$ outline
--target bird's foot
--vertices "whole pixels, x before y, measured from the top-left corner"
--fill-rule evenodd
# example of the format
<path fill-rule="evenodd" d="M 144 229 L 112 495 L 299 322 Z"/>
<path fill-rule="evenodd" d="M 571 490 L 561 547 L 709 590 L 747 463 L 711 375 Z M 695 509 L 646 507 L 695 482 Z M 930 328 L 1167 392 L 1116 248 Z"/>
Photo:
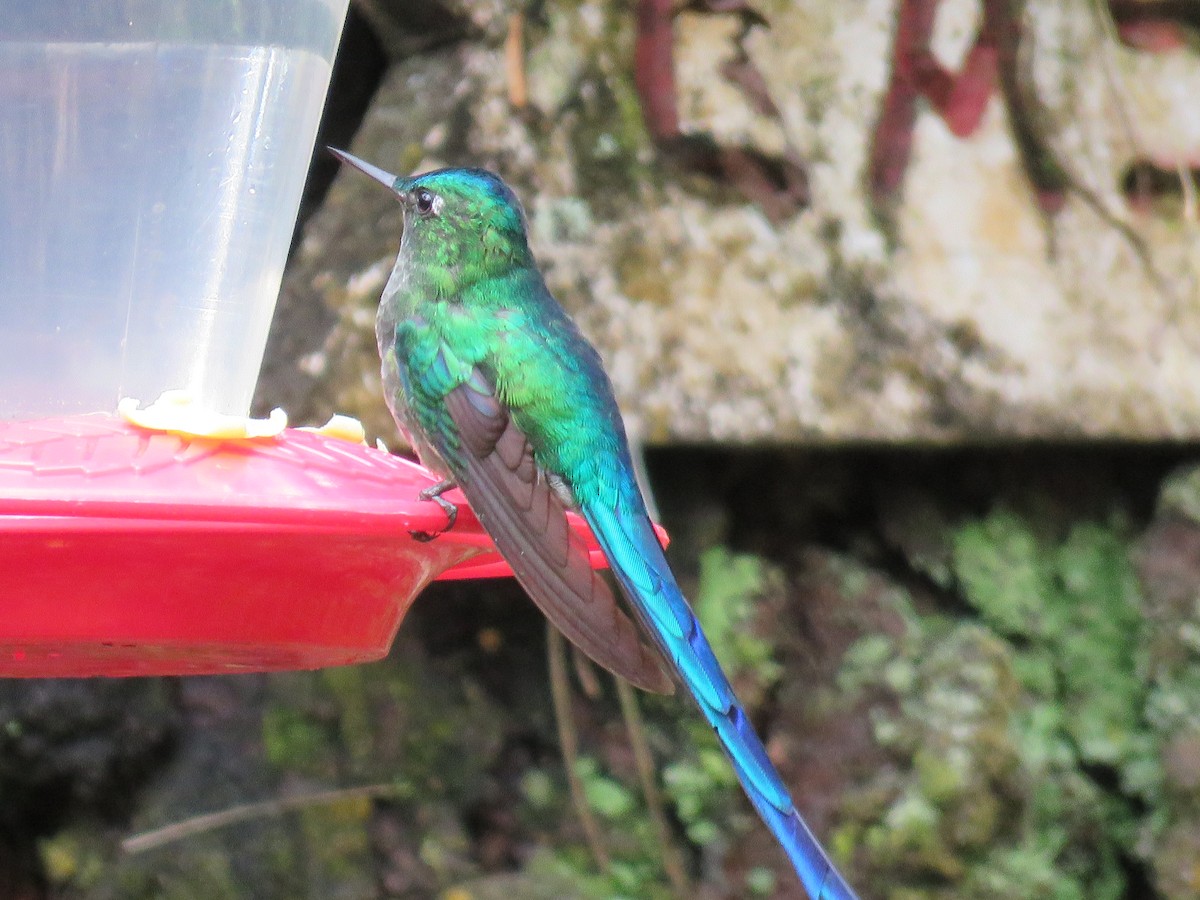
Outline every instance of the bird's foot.
<path fill-rule="evenodd" d="M 456 486 L 452 480 L 444 480 L 438 483 L 420 491 L 417 497 L 423 501 L 431 501 L 437 503 L 447 517 L 446 525 L 441 529 L 433 532 L 418 530 L 409 532 L 410 536 L 415 540 L 423 543 L 431 541 L 453 528 L 458 514 L 458 506 L 440 495 Z"/>

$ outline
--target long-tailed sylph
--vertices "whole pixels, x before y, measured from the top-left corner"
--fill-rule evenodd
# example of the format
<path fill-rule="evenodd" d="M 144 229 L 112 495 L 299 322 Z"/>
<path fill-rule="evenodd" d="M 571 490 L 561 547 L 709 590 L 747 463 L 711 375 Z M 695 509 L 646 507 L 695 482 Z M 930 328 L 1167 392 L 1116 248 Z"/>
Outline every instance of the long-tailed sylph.
<path fill-rule="evenodd" d="M 847 900 L 855 896 L 799 814 L 716 659 L 663 554 L 638 487 L 620 414 L 599 356 L 549 292 L 529 248 L 523 209 L 512 191 L 493 173 L 476 169 L 444 169 L 410 177 L 397 177 L 337 150 L 337 157 L 386 185 L 402 203 L 404 225 L 398 257 L 381 299 L 376 324 L 386 399 L 398 425 L 425 465 L 443 480 L 421 496 L 442 503 L 452 526 L 455 508 L 440 494 L 457 484 L 532 599 L 569 640 L 600 665 L 648 691 L 670 692 L 672 672 L 687 688 L 718 735 L 750 800 L 787 854 L 813 900 Z M 646 645 L 601 576 L 592 570 L 585 545 L 568 525 L 567 510 L 578 510 L 590 525 L 637 620 L 653 642 Z"/>

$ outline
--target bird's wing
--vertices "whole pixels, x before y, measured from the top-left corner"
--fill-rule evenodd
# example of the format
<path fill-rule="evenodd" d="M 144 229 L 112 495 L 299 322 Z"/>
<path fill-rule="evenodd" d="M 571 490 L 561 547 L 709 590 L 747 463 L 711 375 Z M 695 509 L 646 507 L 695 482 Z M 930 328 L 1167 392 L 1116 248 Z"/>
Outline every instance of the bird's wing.
<path fill-rule="evenodd" d="M 623 613 L 604 579 L 592 569 L 586 545 L 568 524 L 566 505 L 534 458 L 529 440 L 520 430 L 486 378 L 476 368 L 471 377 L 444 395 L 445 409 L 454 424 L 460 443 L 455 458 L 459 486 L 519 581 L 549 620 L 575 645 L 598 664 L 647 691 L 672 693 L 673 683 L 664 670 L 658 653 L 640 640 L 634 623 Z"/>

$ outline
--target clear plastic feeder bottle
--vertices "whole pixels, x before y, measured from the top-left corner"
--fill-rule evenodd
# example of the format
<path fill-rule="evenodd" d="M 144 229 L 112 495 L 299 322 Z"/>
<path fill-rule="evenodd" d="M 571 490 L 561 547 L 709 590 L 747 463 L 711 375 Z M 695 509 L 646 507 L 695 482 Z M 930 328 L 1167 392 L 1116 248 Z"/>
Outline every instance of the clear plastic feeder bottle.
<path fill-rule="evenodd" d="M 345 0 L 0 0 L 0 418 L 14 419 L 113 410 L 124 395 L 150 402 L 166 389 L 185 389 L 207 408 L 236 415 L 248 412 L 348 2 Z"/>

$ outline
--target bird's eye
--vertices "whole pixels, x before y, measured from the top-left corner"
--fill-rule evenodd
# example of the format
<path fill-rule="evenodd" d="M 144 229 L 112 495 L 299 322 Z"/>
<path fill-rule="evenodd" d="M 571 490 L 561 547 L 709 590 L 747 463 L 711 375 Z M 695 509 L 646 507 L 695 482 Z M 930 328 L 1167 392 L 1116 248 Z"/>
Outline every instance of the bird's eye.
<path fill-rule="evenodd" d="M 435 195 L 427 189 L 421 188 L 416 191 L 415 196 L 417 211 L 422 215 L 431 215 L 435 210 Z"/>

